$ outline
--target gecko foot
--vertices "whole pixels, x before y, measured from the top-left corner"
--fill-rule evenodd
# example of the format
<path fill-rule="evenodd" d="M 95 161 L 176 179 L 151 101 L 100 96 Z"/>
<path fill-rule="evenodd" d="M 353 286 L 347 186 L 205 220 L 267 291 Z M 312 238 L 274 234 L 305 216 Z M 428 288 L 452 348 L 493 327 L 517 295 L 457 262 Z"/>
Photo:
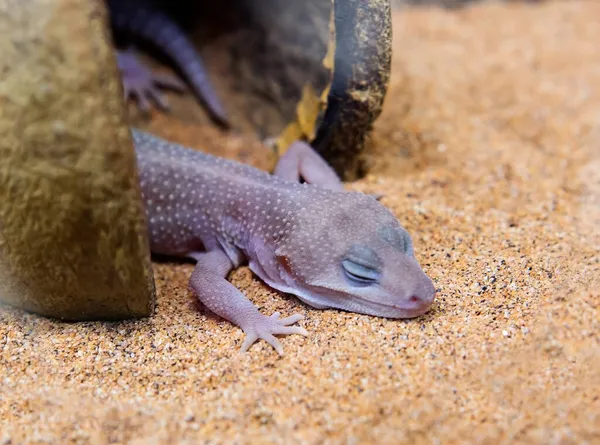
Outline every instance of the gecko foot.
<path fill-rule="evenodd" d="M 122 78 L 125 100 L 131 97 L 137 100 L 138 106 L 142 112 L 147 113 L 150 108 L 149 100 L 155 102 L 158 107 L 164 111 L 169 110 L 169 103 L 160 91 L 160 88 L 168 88 L 182 93 L 186 89 L 185 84 L 173 75 L 154 73 L 140 63 L 132 51 L 119 51 L 117 54 L 117 59 Z"/>
<path fill-rule="evenodd" d="M 277 312 L 270 316 L 259 315 L 261 317 L 251 321 L 251 326 L 243 327 L 242 328 L 246 335 L 246 337 L 241 349 L 242 352 L 246 352 L 252 344 L 256 342 L 258 339 L 262 339 L 269 343 L 280 355 L 283 355 L 283 348 L 280 343 L 273 334 L 279 334 L 283 335 L 296 334 L 307 336 L 308 332 L 304 328 L 297 326 L 289 326 L 304 318 L 301 314 L 296 314 L 286 318 L 280 319 L 280 313 Z"/>

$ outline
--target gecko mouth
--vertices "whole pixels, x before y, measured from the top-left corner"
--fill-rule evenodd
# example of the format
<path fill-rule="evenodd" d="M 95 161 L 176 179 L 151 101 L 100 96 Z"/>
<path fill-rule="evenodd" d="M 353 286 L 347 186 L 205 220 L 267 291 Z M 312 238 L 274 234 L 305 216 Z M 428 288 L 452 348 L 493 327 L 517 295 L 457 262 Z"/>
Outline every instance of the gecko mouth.
<path fill-rule="evenodd" d="M 431 304 L 415 304 L 404 306 L 399 305 L 395 304 L 387 304 L 370 300 L 359 296 L 353 295 L 349 295 L 350 299 L 360 300 L 360 301 L 368 304 L 368 305 L 386 309 L 390 309 L 396 311 L 398 311 L 402 314 L 394 318 L 413 318 L 424 314 L 431 308 Z"/>
<path fill-rule="evenodd" d="M 379 302 L 357 295 L 348 293 L 343 290 L 333 289 L 319 286 L 308 291 L 298 291 L 296 288 L 292 293 L 311 306 L 335 308 L 352 312 L 382 317 L 403 319 L 416 317 L 424 314 L 430 309 L 431 303 L 428 304 L 413 302 L 403 305 Z"/>
<path fill-rule="evenodd" d="M 302 286 L 298 286 L 296 282 L 294 286 L 269 279 L 265 277 L 263 279 L 269 286 L 282 292 L 294 295 L 307 304 L 318 309 L 325 309 L 327 308 L 345 310 L 350 312 L 388 318 L 401 319 L 413 318 L 422 315 L 430 309 L 431 304 L 408 303 L 407 305 L 392 304 L 377 302 L 355 294 L 351 294 L 344 290 L 314 284 Z"/>

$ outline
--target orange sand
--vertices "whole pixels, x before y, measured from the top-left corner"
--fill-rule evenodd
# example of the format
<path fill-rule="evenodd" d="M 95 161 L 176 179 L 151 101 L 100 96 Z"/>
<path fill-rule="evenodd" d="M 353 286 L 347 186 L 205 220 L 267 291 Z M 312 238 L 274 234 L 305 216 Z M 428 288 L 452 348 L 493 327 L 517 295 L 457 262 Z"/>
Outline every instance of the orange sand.
<path fill-rule="evenodd" d="M 270 290 L 243 267 L 232 274 L 232 281 L 265 312 L 304 313 L 310 337 L 284 337 L 285 358 L 280 359 L 265 342 L 257 343 L 246 356 L 238 353 L 243 337 L 240 329 L 204 311 L 186 288 L 192 264 L 154 264 L 159 298 L 156 316 L 134 322 L 63 324 L 9 309 L 0 312 L 0 444 L 43 443 L 263 443 L 562 443 L 600 443 L 600 229 L 600 2 L 574 1 L 532 5 L 482 5 L 454 12 L 437 9 L 410 9 L 395 13 L 393 74 L 386 104 L 373 138 L 373 174 L 349 188 L 387 193 L 383 203 L 391 208 L 413 235 L 419 259 L 440 290 L 433 311 L 412 321 L 396 321 L 334 311 L 318 311 Z M 225 155 L 243 149 L 243 139 L 182 125 L 160 132 L 167 137 L 210 147 L 226 146 Z M 246 148 L 244 162 L 262 163 L 248 158 L 253 152 Z M 169 124 L 168 119 L 160 117 L 153 127 Z"/>

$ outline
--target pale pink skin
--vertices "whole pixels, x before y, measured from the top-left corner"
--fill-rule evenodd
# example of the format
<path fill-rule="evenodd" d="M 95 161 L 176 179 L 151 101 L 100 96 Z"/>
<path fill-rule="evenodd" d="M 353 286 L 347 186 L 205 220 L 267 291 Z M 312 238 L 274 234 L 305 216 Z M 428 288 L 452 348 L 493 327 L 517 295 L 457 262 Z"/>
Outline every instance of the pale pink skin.
<path fill-rule="evenodd" d="M 411 238 L 391 212 L 370 195 L 345 191 L 335 173 L 309 145 L 299 142 L 293 144 L 280 161 L 274 176 L 246 165 L 204 154 L 160 139 L 133 129 L 142 190 L 149 226 L 151 249 L 154 253 L 193 258 L 198 262 L 190 280 L 191 287 L 201 302 L 213 312 L 242 328 L 247 335 L 241 350 L 247 350 L 257 339 L 264 339 L 283 355 L 283 349 L 275 334 L 308 334 L 302 327 L 292 325 L 304 317 L 298 314 L 281 320 L 278 313 L 265 316 L 237 289 L 225 279 L 231 270 L 246 262 L 254 273 L 274 289 L 293 294 L 317 309 L 333 308 L 388 318 L 411 318 L 425 313 L 433 303 L 435 291 L 433 284 L 418 264 L 414 256 Z M 362 275 L 376 271 L 376 281 L 366 285 L 355 282 L 356 274 Z M 313 184 L 297 182 L 300 176 Z"/>

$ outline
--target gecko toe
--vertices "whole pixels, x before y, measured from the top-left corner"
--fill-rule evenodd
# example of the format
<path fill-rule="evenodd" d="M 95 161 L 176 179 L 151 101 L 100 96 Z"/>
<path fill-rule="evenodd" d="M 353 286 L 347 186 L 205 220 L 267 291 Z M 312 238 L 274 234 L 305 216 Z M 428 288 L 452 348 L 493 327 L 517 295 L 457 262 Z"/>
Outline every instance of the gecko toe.
<path fill-rule="evenodd" d="M 281 344 L 273 335 L 269 333 L 264 333 L 266 334 L 263 334 L 262 338 L 273 347 L 280 356 L 284 355 L 284 353 L 283 348 Z"/>
<path fill-rule="evenodd" d="M 284 326 L 279 328 L 275 333 L 274 331 L 275 334 L 286 335 L 297 334 L 305 336 L 308 336 L 308 332 L 304 328 L 297 326 Z"/>
<path fill-rule="evenodd" d="M 134 93 L 137 99 L 138 107 L 143 113 L 148 114 L 150 111 L 150 104 L 148 100 L 143 93 L 137 92 Z"/>
<path fill-rule="evenodd" d="M 159 90 L 155 88 L 150 88 L 147 90 L 147 94 L 163 111 L 167 111 L 170 109 L 169 104 L 167 100 L 164 96 L 165 95 L 161 94 Z"/>
<path fill-rule="evenodd" d="M 288 326 L 303 318 L 303 316 L 298 314 L 282 319 L 281 320 L 279 311 L 269 316 L 260 315 L 260 318 L 253 318 L 250 324 L 243 329 L 246 334 L 246 338 L 242 346 L 242 352 L 247 351 L 253 343 L 259 339 L 263 339 L 273 347 L 279 355 L 283 355 L 283 347 L 274 335 L 291 335 L 295 334 L 299 335 L 308 336 L 308 332 L 303 328 L 299 326 Z"/>
<path fill-rule="evenodd" d="M 289 317 L 282 319 L 279 320 L 279 324 L 280 323 L 284 326 L 289 326 L 287 325 L 293 324 L 303 319 L 305 317 L 304 316 L 300 314 L 296 314 Z"/>
<path fill-rule="evenodd" d="M 176 77 L 172 75 L 164 73 L 157 73 L 153 75 L 153 80 L 156 85 L 161 87 L 170 89 L 177 92 L 184 92 L 186 89 L 186 85 L 180 80 Z"/>
<path fill-rule="evenodd" d="M 241 348 L 242 353 L 243 352 L 247 352 L 251 345 L 252 346 L 258 339 L 258 334 L 254 332 L 250 332 L 252 333 L 246 333 L 246 336 Z"/>

